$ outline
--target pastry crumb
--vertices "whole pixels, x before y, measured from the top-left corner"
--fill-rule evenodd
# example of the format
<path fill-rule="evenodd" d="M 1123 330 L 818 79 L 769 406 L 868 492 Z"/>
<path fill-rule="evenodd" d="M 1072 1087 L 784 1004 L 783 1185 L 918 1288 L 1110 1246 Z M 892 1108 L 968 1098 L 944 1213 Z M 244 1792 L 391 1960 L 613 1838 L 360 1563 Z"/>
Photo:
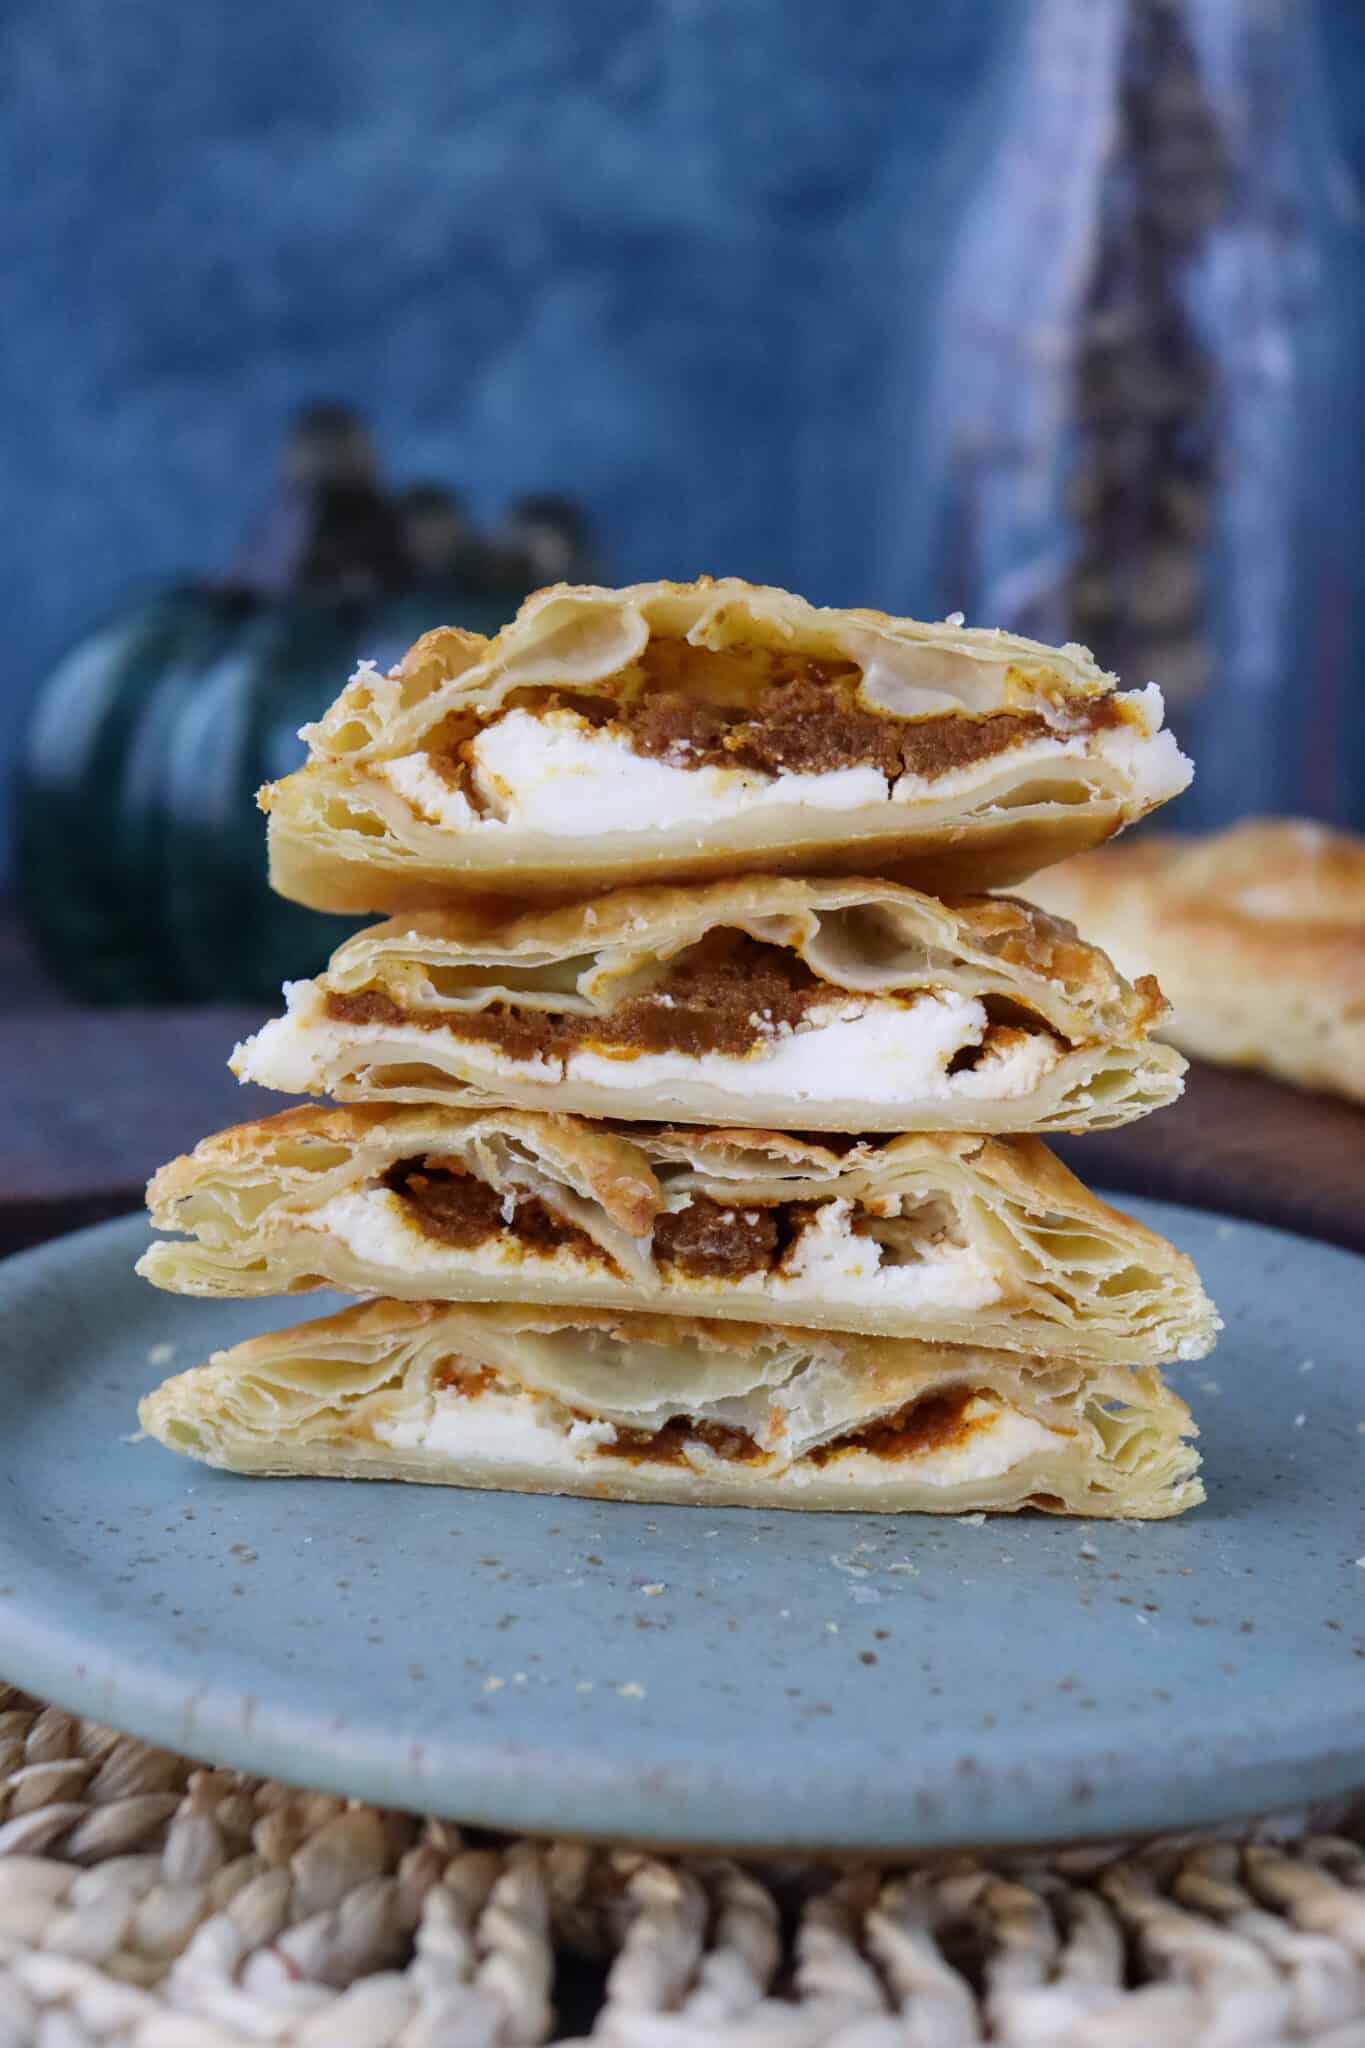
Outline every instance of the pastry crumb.
<path fill-rule="evenodd" d="M 170 1364 L 175 1356 L 176 1345 L 168 1342 L 160 1342 L 150 1347 L 146 1354 L 146 1362 L 151 1365 L 160 1367 Z"/>
<path fill-rule="evenodd" d="M 665 1582 L 652 1582 L 641 1585 L 640 1590 L 645 1597 L 658 1597 L 667 1590 Z"/>
<path fill-rule="evenodd" d="M 961 1516 L 955 1518 L 960 1526 L 979 1527 L 984 1525 L 986 1518 L 984 1511 Z"/>
<path fill-rule="evenodd" d="M 1305 1425 L 1307 1418 L 1305 1412 L 1300 1412 L 1294 1417 L 1293 1426 L 1296 1428 L 1301 1428 Z"/>
<path fill-rule="evenodd" d="M 615 1687 L 618 1695 L 627 1699 L 642 1699 L 647 1696 L 645 1687 L 636 1681 L 628 1681 Z"/>
<path fill-rule="evenodd" d="M 501 1677 L 491 1673 L 484 1681 L 483 1690 L 487 1693 L 494 1693 L 504 1688 L 506 1681 Z"/>

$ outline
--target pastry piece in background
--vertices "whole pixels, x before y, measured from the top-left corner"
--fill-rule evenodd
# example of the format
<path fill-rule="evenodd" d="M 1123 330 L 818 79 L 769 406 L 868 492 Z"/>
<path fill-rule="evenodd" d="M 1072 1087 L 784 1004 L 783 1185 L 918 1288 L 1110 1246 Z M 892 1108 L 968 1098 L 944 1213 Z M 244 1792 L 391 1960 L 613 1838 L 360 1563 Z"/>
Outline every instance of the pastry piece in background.
<path fill-rule="evenodd" d="M 1146 836 L 1066 862 L 1029 885 L 1029 896 L 1078 923 L 1129 974 L 1154 971 L 1173 1011 L 1162 1032 L 1187 1053 L 1220 1064 L 1256 1068 L 1302 1086 L 1325 1089 L 1365 1102 L 1365 840 L 1306 821 L 1262 819 L 1205 837 Z"/>
<path fill-rule="evenodd" d="M 495 1300 L 616 1307 L 762 1320 L 1134 1364 L 1204 1355 L 1217 1324 L 1192 1263 L 1166 1241 L 1096 1199 L 1038 1140 L 919 1134 L 859 1142 L 765 1132 L 599 1125 L 529 1112 L 359 1106 L 294 1110 L 218 1134 L 157 1173 L 147 1194 L 155 1225 L 191 1236 L 153 1245 L 137 1269 L 156 1284 L 179 1292 L 236 1295 L 303 1290 L 321 1285 L 406 1299 Z"/>
<path fill-rule="evenodd" d="M 764 876 L 697 886 L 626 889 L 585 904 L 510 917 L 489 908 L 411 913 L 349 939 L 318 980 L 288 987 L 288 1012 L 237 1050 L 231 1065 L 241 1078 L 292 1093 L 326 1093 L 343 1100 L 514 1104 L 586 1115 L 861 1132 L 888 1130 L 1080 1130 L 1121 1125 L 1177 1098 L 1185 1062 L 1146 1036 L 1166 1012 L 1160 990 L 1149 976 L 1131 986 L 1068 926 L 1006 897 L 974 897 L 948 904 L 885 881 Z"/>
<path fill-rule="evenodd" d="M 741 871 L 834 869 L 894 876 L 938 893 L 1003 886 L 1109 836 L 1184 789 L 1192 771 L 1163 724 L 1159 689 L 1120 694 L 1082 647 L 1049 648 L 999 631 L 899 620 L 872 611 L 819 609 L 783 591 L 706 578 L 694 584 L 650 583 L 619 590 L 560 585 L 535 593 L 494 640 L 447 627 L 426 634 L 391 673 L 363 666 L 319 723 L 304 729 L 311 753 L 303 769 L 261 793 L 270 815 L 271 878 L 280 893 L 324 910 L 357 911 L 441 907 L 456 893 L 568 898 L 635 881 L 708 879 Z"/>
<path fill-rule="evenodd" d="M 167 1382 L 140 1404 L 142 1425 L 169 1448 L 237 1472 L 409 1480 L 637 1500 L 818 1509 L 962 1512 L 1027 1508 L 1092 1516 L 1168 1517 L 1202 1499 L 1188 1409 L 1153 1370 L 1036 1359 L 1007 1352 L 648 1315 L 380 1301 L 245 1343 Z"/>

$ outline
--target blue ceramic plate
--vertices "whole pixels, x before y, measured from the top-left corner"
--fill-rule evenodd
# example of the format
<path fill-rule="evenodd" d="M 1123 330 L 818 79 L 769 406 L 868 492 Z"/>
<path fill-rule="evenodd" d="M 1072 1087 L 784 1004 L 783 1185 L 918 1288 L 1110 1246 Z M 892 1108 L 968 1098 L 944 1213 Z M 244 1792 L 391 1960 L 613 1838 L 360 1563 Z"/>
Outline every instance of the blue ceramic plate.
<path fill-rule="evenodd" d="M 949 1520 L 655 1508 L 359 1483 L 251 1480 L 213 1473 L 132 1437 L 136 1398 L 172 1369 L 330 1299 L 217 1305 L 158 1295 L 130 1272 L 146 1226 L 130 1218 L 52 1244 L 0 1267 L 5 1422 L 0 1509 L 0 1673 L 38 1693 L 191 1755 L 370 1799 L 512 1828 L 690 1843 L 876 1849 L 1103 1834 L 1197 1823 L 1331 1796 L 1365 1781 L 1365 1359 L 1365 1259 L 1269 1230 L 1148 1203 L 1141 1215 L 1195 1256 L 1228 1323 L 1216 1358 L 1176 1374 L 1201 1423 L 1210 1502 L 1178 1522 L 1131 1526 L 1008 1517 L 974 1526 Z"/>

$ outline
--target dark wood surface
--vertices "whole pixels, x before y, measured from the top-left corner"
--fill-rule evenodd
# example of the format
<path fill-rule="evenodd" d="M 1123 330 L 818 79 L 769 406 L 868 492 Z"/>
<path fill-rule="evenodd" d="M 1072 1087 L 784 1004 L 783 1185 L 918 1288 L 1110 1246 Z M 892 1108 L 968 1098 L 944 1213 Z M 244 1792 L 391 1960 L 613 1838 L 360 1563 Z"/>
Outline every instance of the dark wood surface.
<path fill-rule="evenodd" d="M 0 1253 L 13 1252 L 53 1234 L 138 1207 L 152 1170 L 214 1129 L 279 1109 L 286 1099 L 237 1082 L 225 1065 L 234 1044 L 263 1021 L 259 1012 L 221 1009 L 98 1011 L 66 1009 L 25 1011 L 0 1018 Z"/>
<path fill-rule="evenodd" d="M 1070 1167 L 1093 1185 L 1182 1202 L 1264 1222 L 1365 1252 L 1365 1110 L 1330 1096 L 1294 1089 L 1261 1076 L 1193 1064 L 1182 1099 L 1170 1108 L 1117 1131 L 1058 1141 L 1054 1147 Z"/>
<path fill-rule="evenodd" d="M 13 1252 L 47 1236 L 138 1207 L 145 1181 L 156 1166 L 216 1128 L 281 1108 L 286 1098 L 238 1085 L 224 1064 L 234 1043 L 263 1020 L 255 1012 L 221 1009 L 114 1012 L 34 1009 L 0 1018 L 0 1252 Z M 1180 1104 L 1121 1131 L 1058 1142 L 1057 1149 L 1091 1185 L 1173 1199 L 1268 1222 L 1365 1251 L 1365 1112 L 1325 1096 L 1302 1093 L 1254 1076 L 1196 1067 Z"/>

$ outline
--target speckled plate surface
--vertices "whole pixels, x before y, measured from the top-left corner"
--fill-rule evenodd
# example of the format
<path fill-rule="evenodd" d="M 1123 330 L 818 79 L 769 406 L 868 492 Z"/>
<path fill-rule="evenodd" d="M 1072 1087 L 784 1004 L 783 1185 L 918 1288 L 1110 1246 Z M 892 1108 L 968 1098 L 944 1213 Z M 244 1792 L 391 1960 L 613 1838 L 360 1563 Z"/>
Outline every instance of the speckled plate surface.
<path fill-rule="evenodd" d="M 1128 1526 L 1010 1517 L 988 1522 L 655 1508 L 372 1484 L 237 1479 L 132 1440 L 135 1400 L 170 1369 L 331 1299 L 214 1304 L 161 1296 L 131 1274 L 146 1226 L 131 1218 L 51 1244 L 0 1267 L 5 1428 L 0 1486 L 0 1674 L 59 1702 L 191 1754 L 336 1791 L 512 1828 L 733 1845 L 885 1849 L 1095 1835 L 1206 1822 L 1335 1795 L 1365 1781 L 1365 1260 L 1320 1244 L 1149 1203 L 1140 1213 L 1195 1256 L 1228 1323 L 1216 1358 L 1174 1375 L 1200 1417 L 1210 1502 L 1178 1522 Z"/>

